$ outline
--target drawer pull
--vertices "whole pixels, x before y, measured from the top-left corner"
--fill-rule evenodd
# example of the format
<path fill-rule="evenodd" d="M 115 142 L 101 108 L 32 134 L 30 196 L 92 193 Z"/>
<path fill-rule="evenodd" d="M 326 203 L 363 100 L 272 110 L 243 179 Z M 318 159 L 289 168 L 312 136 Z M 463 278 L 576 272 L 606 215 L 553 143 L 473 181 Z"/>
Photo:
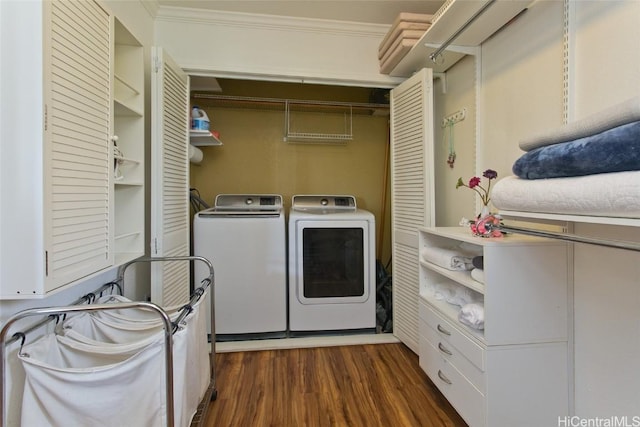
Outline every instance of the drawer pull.
<path fill-rule="evenodd" d="M 452 383 L 442 372 L 440 369 L 438 372 L 438 377 L 444 382 L 449 385 L 453 384 Z"/>
<path fill-rule="evenodd" d="M 437 326 L 437 330 L 442 333 L 450 337 L 451 333 L 445 329 L 439 324 Z"/>
<path fill-rule="evenodd" d="M 451 356 L 452 354 L 452 352 L 445 347 L 440 343 L 438 345 L 439 350 L 447 355 Z"/>

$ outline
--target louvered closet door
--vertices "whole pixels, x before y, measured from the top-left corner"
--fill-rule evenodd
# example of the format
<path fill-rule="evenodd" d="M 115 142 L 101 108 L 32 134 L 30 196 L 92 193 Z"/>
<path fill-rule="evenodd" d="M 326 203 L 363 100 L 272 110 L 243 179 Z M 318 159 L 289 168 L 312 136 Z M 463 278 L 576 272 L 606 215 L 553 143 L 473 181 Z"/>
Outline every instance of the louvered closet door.
<path fill-rule="evenodd" d="M 189 223 L 190 219 L 188 197 L 189 165 L 188 156 L 189 78 L 171 58 L 159 48 L 154 48 L 153 52 L 152 103 L 152 173 L 151 252 L 153 256 L 189 256 Z M 185 262 L 172 262 L 170 263 L 152 263 L 151 280 L 151 301 L 163 306 L 187 303 L 190 296 L 190 277 L 189 264 Z"/>
<path fill-rule="evenodd" d="M 45 231 L 46 291 L 51 290 L 111 265 L 113 255 L 111 250 L 112 202 L 111 167 L 109 147 L 109 138 L 111 134 L 111 28 L 109 15 L 93 1 L 50 1 L 45 3 L 46 13 L 52 18 L 45 21 L 45 51 L 48 56 L 45 67 L 45 205 Z"/>
<path fill-rule="evenodd" d="M 423 69 L 391 91 L 391 174 L 392 196 L 392 254 L 394 335 L 403 342 L 416 353 L 418 352 L 418 296 L 419 292 L 418 245 L 417 228 L 433 225 L 435 217 L 434 199 L 433 133 L 432 69 Z"/>

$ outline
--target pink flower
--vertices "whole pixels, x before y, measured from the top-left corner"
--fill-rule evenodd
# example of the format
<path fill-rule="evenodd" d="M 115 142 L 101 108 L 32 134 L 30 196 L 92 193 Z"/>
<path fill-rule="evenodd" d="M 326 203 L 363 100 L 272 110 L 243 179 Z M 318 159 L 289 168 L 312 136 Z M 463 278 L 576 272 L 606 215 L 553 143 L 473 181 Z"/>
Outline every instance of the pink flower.
<path fill-rule="evenodd" d="M 486 188 L 481 185 L 481 178 L 475 176 L 470 179 L 468 185 L 465 184 L 461 177 L 458 180 L 456 184 L 456 190 L 460 187 L 467 187 L 475 191 L 480 197 L 483 205 L 488 206 L 490 201 L 491 181 L 497 178 L 497 171 L 490 169 L 488 169 L 483 172 L 483 177 L 487 178 L 488 182 Z"/>

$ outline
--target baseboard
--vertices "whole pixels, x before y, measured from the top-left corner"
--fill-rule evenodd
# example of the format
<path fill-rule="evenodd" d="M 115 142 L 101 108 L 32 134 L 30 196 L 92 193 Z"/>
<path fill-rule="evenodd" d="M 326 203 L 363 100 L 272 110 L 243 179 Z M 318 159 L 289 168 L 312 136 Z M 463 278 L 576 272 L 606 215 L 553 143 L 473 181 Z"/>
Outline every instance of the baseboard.
<path fill-rule="evenodd" d="M 305 348 L 352 345 L 375 344 L 397 343 L 400 342 L 392 333 L 383 333 L 381 334 L 343 335 L 329 336 L 317 336 L 288 338 L 243 341 L 221 342 L 216 343 L 216 352 L 220 353 L 229 352 L 250 351 L 284 349 Z"/>

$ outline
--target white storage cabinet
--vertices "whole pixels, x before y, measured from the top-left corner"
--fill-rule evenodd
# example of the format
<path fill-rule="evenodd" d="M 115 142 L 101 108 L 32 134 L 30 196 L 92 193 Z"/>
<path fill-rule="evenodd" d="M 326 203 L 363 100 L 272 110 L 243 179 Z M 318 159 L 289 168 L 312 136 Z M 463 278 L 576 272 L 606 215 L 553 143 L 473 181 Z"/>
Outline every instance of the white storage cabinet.
<path fill-rule="evenodd" d="M 419 255 L 420 272 L 419 321 L 419 361 L 422 368 L 471 427 L 486 426 L 495 427 L 556 425 L 559 416 L 567 416 L 569 403 L 568 370 L 568 324 L 567 315 L 568 289 L 567 244 L 549 239 L 512 235 L 501 238 L 482 238 L 473 236 L 467 227 L 435 227 L 419 229 L 419 247 L 456 248 L 462 243 L 471 244 L 482 253 L 484 264 L 484 284 L 474 280 L 469 271 L 452 271 L 429 262 Z M 436 298 L 434 290 L 440 284 L 465 287 L 484 300 L 485 319 L 484 330 L 477 330 L 463 324 L 458 320 L 459 307 Z"/>
<path fill-rule="evenodd" d="M 71 2 L 70 1 L 0 2 L 1 38 L 12 42 L 3 43 L 0 53 L 4 67 L 0 79 L 2 98 L 0 138 L 0 299 L 40 298 L 69 286 L 78 280 L 121 262 L 142 255 L 144 251 L 144 158 L 143 64 L 142 48 L 115 18 L 96 1 Z M 119 160 L 123 178 L 117 182 L 114 178 L 113 132 L 120 134 L 119 145 L 125 155 Z"/>

